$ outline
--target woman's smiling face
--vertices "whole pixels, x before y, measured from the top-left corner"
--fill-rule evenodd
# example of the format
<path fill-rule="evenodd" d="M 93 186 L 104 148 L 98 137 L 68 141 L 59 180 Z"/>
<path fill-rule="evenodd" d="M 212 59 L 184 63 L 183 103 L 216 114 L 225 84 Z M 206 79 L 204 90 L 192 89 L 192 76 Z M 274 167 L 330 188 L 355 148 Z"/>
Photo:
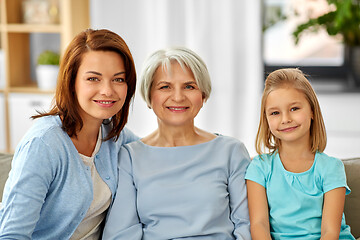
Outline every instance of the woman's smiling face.
<path fill-rule="evenodd" d="M 174 126 L 184 126 L 190 124 L 194 125 L 194 119 L 202 107 L 204 102 L 203 95 L 197 84 L 191 71 L 186 67 L 182 68 L 177 62 L 172 63 L 169 71 L 160 66 L 157 70 L 154 76 L 154 80 L 152 84 L 150 93 L 151 99 L 151 106 L 158 119 L 159 124 L 164 124 Z"/>
<path fill-rule="evenodd" d="M 125 101 L 127 93 L 127 85 L 125 81 L 126 76 L 124 63 L 122 58 L 118 53 L 110 51 L 89 51 L 83 55 L 82 61 L 78 70 L 75 82 L 75 89 L 80 108 L 80 114 L 83 120 L 83 121 L 94 120 L 100 123 L 105 119 L 110 118 L 120 111 Z"/>

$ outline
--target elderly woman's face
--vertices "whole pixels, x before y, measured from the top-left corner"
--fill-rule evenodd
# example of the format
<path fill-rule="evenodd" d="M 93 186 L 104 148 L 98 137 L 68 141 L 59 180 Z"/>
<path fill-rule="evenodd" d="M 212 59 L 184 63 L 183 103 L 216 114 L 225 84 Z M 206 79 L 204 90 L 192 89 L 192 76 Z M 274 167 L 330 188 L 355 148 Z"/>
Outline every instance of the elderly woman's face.
<path fill-rule="evenodd" d="M 203 95 L 197 84 L 191 71 L 187 68 L 183 69 L 178 63 L 173 63 L 171 66 L 171 71 L 167 71 L 161 67 L 158 68 L 155 74 L 150 93 L 151 99 L 151 107 L 157 116 L 159 124 L 163 124 L 171 126 L 184 126 L 190 124 L 194 125 L 194 119 L 203 105 Z"/>

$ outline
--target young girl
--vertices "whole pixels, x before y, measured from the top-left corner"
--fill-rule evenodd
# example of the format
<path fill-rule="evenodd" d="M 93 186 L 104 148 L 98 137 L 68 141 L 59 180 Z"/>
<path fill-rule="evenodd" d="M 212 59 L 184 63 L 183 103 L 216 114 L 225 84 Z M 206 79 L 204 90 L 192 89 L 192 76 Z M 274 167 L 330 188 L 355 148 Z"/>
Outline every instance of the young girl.
<path fill-rule="evenodd" d="M 323 152 L 326 145 L 326 132 L 319 104 L 315 93 L 309 82 L 301 71 L 297 69 L 281 69 L 273 72 L 267 77 L 261 103 L 261 116 L 256 141 L 256 150 L 260 156 L 255 157 L 249 166 L 246 173 L 249 209 L 252 239 L 307 239 L 354 239 L 350 232 L 350 227 L 346 225 L 343 212 L 345 197 L 350 191 L 346 183 L 346 177 L 343 164 L 339 159 L 328 156 Z M 269 154 L 263 153 L 265 148 L 269 149 Z"/>

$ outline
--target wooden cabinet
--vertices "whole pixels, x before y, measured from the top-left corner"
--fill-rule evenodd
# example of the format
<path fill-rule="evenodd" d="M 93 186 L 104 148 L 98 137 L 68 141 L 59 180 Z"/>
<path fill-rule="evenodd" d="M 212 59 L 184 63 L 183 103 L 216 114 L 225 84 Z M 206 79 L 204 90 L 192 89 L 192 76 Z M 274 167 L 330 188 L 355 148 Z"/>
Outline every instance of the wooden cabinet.
<path fill-rule="evenodd" d="M 38 89 L 34 75 L 34 66 L 33 61 L 36 57 L 32 48 L 31 42 L 37 39 L 34 35 L 40 35 L 46 39 L 48 35 L 51 40 L 56 35 L 59 40 L 57 41 L 59 53 L 62 54 L 67 45 L 76 34 L 90 26 L 89 15 L 89 0 L 49 0 L 47 1 L 57 2 L 59 15 L 59 23 L 46 24 L 42 23 L 34 24 L 23 23 L 23 15 L 22 6 L 24 0 L 0 0 L 0 48 L 4 56 L 5 80 L 0 79 L 4 83 L 0 85 L 0 93 L 3 97 L 3 101 L 0 101 L 1 106 L 0 109 L 4 109 L 4 117 L 0 118 L 0 131 L 5 128 L 6 149 L 0 149 L 0 151 L 13 152 L 16 142 L 11 139 L 13 135 L 12 130 L 17 128 L 15 126 L 22 123 L 14 119 L 10 119 L 10 112 L 13 113 L 17 111 L 32 112 L 32 110 L 24 110 L 15 104 L 10 104 L 10 95 L 14 93 L 26 96 L 31 93 L 31 102 L 38 96 L 41 102 L 44 94 L 47 97 L 54 94 L 54 91 L 45 91 Z M 25 134 L 27 129 L 23 129 Z M 28 107 L 32 107 L 31 103 Z"/>

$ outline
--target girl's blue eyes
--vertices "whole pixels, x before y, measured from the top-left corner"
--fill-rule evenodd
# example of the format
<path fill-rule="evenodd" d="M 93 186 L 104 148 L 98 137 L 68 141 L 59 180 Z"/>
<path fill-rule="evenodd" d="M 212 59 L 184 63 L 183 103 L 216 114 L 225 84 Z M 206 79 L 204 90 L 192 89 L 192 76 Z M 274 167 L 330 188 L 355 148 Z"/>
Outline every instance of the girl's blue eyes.
<path fill-rule="evenodd" d="M 292 112 L 301 109 L 298 107 L 293 107 L 289 110 Z M 278 115 L 281 113 L 278 111 L 273 111 L 275 112 L 271 112 L 270 115 Z"/>

